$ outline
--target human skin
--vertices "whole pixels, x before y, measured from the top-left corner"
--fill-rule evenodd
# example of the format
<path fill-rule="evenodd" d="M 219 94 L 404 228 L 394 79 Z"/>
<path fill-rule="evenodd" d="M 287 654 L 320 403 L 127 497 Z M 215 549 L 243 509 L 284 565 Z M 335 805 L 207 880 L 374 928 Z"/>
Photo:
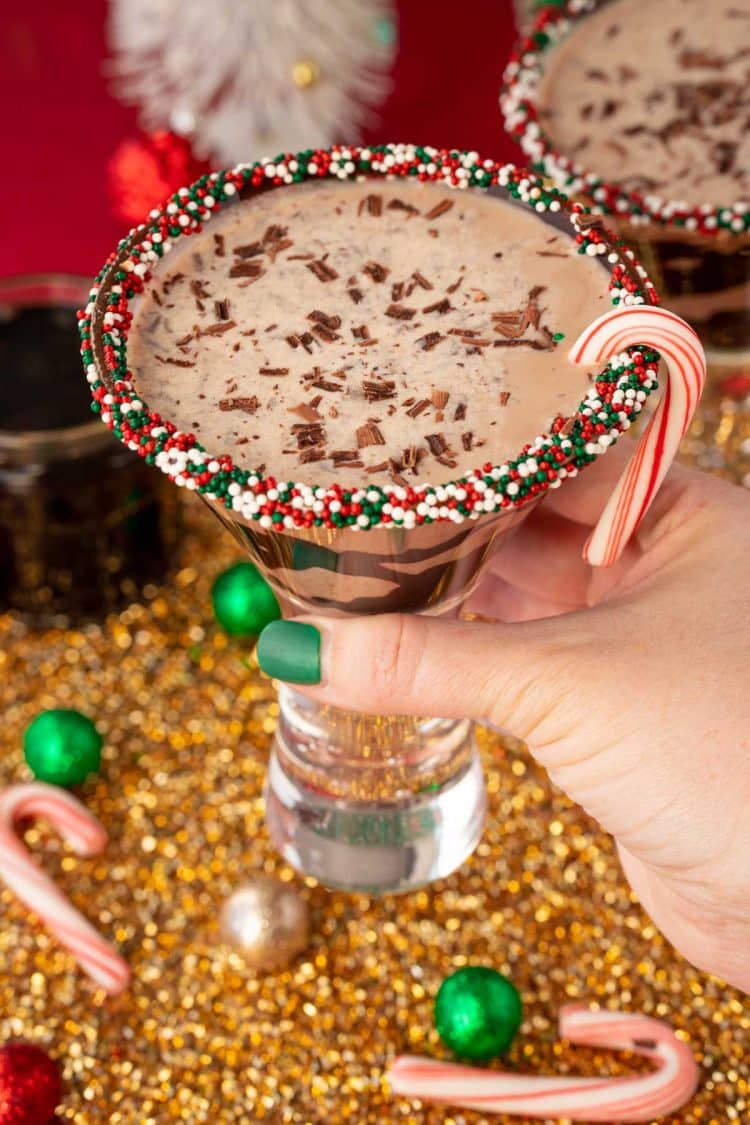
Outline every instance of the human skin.
<path fill-rule="evenodd" d="M 630 443 L 623 442 L 582 475 L 548 497 L 490 563 L 483 584 L 466 608 L 483 620 L 450 620 L 400 615 L 350 619 L 302 618 L 321 632 L 321 683 L 299 689 L 319 701 L 377 714 L 441 715 L 486 721 L 523 739 L 552 780 L 614 836 L 627 878 L 656 925 L 692 963 L 750 992 L 750 718 L 748 616 L 750 599 L 750 495 L 743 490 L 697 472 L 674 466 L 634 539 L 613 569 L 593 570 L 581 560 L 582 548 L 620 473 Z"/>

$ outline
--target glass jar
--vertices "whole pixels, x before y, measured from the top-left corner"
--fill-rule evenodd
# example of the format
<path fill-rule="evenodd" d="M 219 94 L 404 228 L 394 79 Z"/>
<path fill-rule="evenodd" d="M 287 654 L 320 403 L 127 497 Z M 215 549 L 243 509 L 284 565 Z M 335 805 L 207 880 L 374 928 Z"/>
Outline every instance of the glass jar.
<path fill-rule="evenodd" d="M 91 413 L 81 370 L 75 310 L 88 300 L 89 279 L 60 275 L 14 277 L 0 281 L 0 608 L 17 610 L 38 625 L 85 621 L 103 614 L 138 596 L 143 584 L 162 579 L 176 535 L 179 504 L 166 482 L 123 448 Z"/>

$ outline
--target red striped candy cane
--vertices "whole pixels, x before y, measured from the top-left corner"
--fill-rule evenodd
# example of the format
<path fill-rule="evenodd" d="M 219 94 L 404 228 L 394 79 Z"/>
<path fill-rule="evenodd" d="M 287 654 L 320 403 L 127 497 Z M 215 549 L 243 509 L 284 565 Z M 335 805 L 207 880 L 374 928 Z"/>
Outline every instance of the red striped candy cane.
<path fill-rule="evenodd" d="M 553 1077 L 504 1073 L 407 1056 L 395 1059 L 387 1075 L 394 1093 L 407 1097 L 439 1102 L 485 1112 L 545 1119 L 562 1118 L 610 1125 L 653 1121 L 657 1117 L 677 1111 L 694 1095 L 698 1082 L 698 1068 L 691 1050 L 662 1022 L 642 1015 L 590 1010 L 576 1005 L 562 1008 L 559 1021 L 560 1034 L 576 1044 L 631 1051 L 647 1057 L 657 1065 L 651 1074 L 619 1078 Z"/>
<path fill-rule="evenodd" d="M 706 367 L 703 349 L 694 330 L 682 319 L 665 309 L 648 306 L 617 308 L 598 318 L 582 334 L 571 349 L 570 359 L 583 365 L 595 365 L 634 345 L 651 346 L 660 353 L 668 372 L 668 381 L 658 407 L 636 448 L 635 454 L 617 485 L 584 549 L 584 558 L 594 566 L 608 566 L 613 564 L 645 515 L 669 468 L 695 411 L 705 381 Z"/>
<path fill-rule="evenodd" d="M 15 832 L 17 823 L 27 817 L 45 817 L 80 856 L 97 855 L 108 841 L 105 830 L 77 799 L 62 789 L 41 783 L 11 785 L 0 793 L 0 878 L 47 926 L 58 939 L 74 956 L 87 974 L 110 993 L 119 993 L 127 986 L 131 970 L 118 953 L 71 904 L 48 876 L 40 870 Z"/>

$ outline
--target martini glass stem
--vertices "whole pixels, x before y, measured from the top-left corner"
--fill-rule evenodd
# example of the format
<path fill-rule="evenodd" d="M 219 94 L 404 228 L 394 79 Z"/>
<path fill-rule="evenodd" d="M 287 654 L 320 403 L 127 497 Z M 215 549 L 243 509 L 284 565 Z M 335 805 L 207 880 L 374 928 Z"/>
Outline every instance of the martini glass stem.
<path fill-rule="evenodd" d="M 450 873 L 470 855 L 481 836 L 485 812 L 485 789 L 471 724 L 468 720 L 423 719 L 405 716 L 370 716 L 315 703 L 286 685 L 279 689 L 280 714 L 266 791 L 268 827 L 276 847 L 294 867 L 330 886 L 376 893 L 410 890 Z"/>

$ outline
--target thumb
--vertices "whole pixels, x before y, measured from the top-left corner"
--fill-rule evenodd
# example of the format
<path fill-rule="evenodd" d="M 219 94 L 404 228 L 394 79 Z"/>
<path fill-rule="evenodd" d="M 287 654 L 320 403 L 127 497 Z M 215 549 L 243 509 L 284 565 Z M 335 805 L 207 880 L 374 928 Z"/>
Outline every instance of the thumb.
<path fill-rule="evenodd" d="M 308 697 L 343 708 L 381 715 L 405 714 L 453 718 L 489 719 L 533 745 L 537 737 L 557 737 L 541 727 L 553 726 L 590 665 L 597 661 L 596 648 L 590 644 L 592 615 L 600 616 L 598 610 L 559 618 L 512 624 L 479 623 L 408 615 L 391 615 L 357 618 L 306 618 L 271 623 L 262 633 L 257 647 L 261 669 L 272 677 L 296 684 Z"/>

